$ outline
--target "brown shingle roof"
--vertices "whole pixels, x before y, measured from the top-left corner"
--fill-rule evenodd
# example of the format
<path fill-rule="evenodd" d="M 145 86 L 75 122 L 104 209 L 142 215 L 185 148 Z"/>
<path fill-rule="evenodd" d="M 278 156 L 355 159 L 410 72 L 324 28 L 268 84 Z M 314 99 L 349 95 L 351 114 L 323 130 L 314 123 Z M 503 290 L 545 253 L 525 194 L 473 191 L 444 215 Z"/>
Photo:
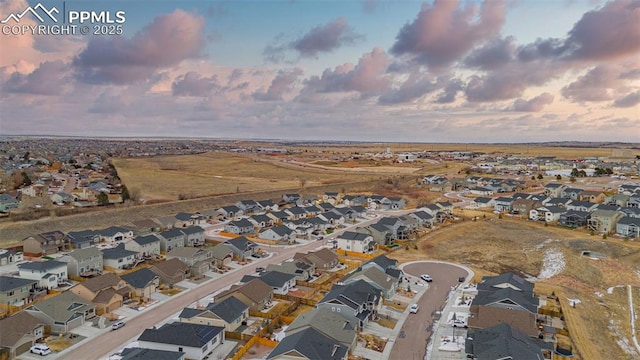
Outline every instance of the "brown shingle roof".
<path fill-rule="evenodd" d="M 21 311 L 14 315 L 1 320 L 0 321 L 0 340 L 0 347 L 4 346 L 11 347 L 15 345 L 24 335 L 32 331 L 39 326 L 44 324 L 35 317 L 25 311 Z"/>
<path fill-rule="evenodd" d="M 486 328 L 503 323 L 508 324 L 517 329 L 530 336 L 537 336 L 538 332 L 535 319 L 535 314 L 525 311 L 514 310 L 492 306 L 485 306 L 477 305 L 471 307 L 471 315 L 468 320 L 468 326 L 471 328 Z"/>
<path fill-rule="evenodd" d="M 186 273 L 190 267 L 177 258 L 172 258 L 172 259 L 159 263 L 155 265 L 150 269 L 155 272 L 157 271 L 168 277 L 172 277 L 178 273 Z"/>
<path fill-rule="evenodd" d="M 87 280 L 80 284 L 89 290 L 94 293 L 104 289 L 116 286 L 121 280 L 116 274 L 112 273 L 106 273 Z"/>

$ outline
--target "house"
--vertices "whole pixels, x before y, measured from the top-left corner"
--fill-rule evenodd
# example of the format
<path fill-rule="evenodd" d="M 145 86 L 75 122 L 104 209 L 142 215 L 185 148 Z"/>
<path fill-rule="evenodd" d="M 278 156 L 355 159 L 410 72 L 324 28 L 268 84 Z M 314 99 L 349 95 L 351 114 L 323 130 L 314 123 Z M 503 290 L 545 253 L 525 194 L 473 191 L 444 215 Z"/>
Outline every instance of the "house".
<path fill-rule="evenodd" d="M 67 241 L 72 249 L 82 249 L 90 247 L 99 243 L 100 237 L 95 231 L 91 230 L 84 230 L 82 231 L 74 231 L 67 233 Z"/>
<path fill-rule="evenodd" d="M 254 232 L 254 224 L 250 221 L 245 218 L 234 221 L 232 221 L 226 224 L 224 228 L 225 232 L 242 235 L 246 234 L 250 234 Z"/>
<path fill-rule="evenodd" d="M 361 253 L 368 253 L 374 251 L 376 247 L 376 243 L 371 235 L 366 234 L 362 233 L 349 231 L 346 231 L 339 235 L 335 238 L 337 242 L 337 247 L 343 250 Z"/>
<path fill-rule="evenodd" d="M 492 208 L 495 206 L 495 202 L 493 198 L 483 197 L 478 197 L 471 201 L 470 207 L 473 208 Z"/>
<path fill-rule="evenodd" d="M 480 186 L 470 189 L 470 193 L 475 195 L 486 196 L 492 195 L 495 193 L 493 189 L 486 188 L 484 187 L 478 187 Z"/>
<path fill-rule="evenodd" d="M 272 200 L 267 199 L 269 200 L 263 200 L 257 201 L 258 206 L 263 210 L 266 211 L 277 211 L 279 210 L 279 206 Z"/>
<path fill-rule="evenodd" d="M 32 291 L 36 289 L 38 282 L 39 281 L 27 279 L 7 276 L 0 276 L 0 303 L 16 306 L 20 306 L 30 302 L 33 298 Z"/>
<path fill-rule="evenodd" d="M 200 277 L 211 268 L 213 260 L 213 255 L 209 249 L 189 247 L 179 247 L 173 249 L 167 254 L 166 259 L 168 260 L 176 258 L 178 259 L 190 267 L 190 273 L 196 277 Z"/>
<path fill-rule="evenodd" d="M 181 230 L 186 230 L 187 228 L 183 229 L 174 228 L 161 232 L 158 236 L 160 240 L 160 251 L 167 253 L 178 247 L 184 247 L 186 242 L 185 239 L 185 233 Z"/>
<path fill-rule="evenodd" d="M 24 261 L 24 256 L 23 252 L 10 249 L 0 249 L 0 266 L 17 263 Z"/>
<path fill-rule="evenodd" d="M 151 349 L 136 347 L 127 347 L 121 351 L 119 359 L 122 360 L 185 360 L 186 353 L 182 352 Z"/>
<path fill-rule="evenodd" d="M 483 277 L 483 282 L 477 285 L 478 293 L 471 303 L 468 325 L 471 328 L 485 328 L 501 323 L 506 323 L 516 328 L 529 336 L 538 336 L 538 331 L 536 320 L 536 315 L 538 311 L 539 301 L 533 293 L 533 284 L 512 273 L 506 273 L 493 277 Z"/>
<path fill-rule="evenodd" d="M 144 268 L 121 276 L 121 278 L 132 288 L 132 295 L 143 298 L 150 298 L 152 293 L 155 293 L 160 284 L 160 277 L 148 268 Z"/>
<path fill-rule="evenodd" d="M 390 198 L 385 198 L 381 200 L 380 204 L 382 210 L 396 210 L 403 209 L 406 205 L 406 200 L 400 197 L 388 197 Z"/>
<path fill-rule="evenodd" d="M 282 242 L 295 242 L 296 236 L 296 231 L 284 225 L 280 225 L 264 230 L 259 233 L 258 238 L 268 240 L 272 240 Z"/>
<path fill-rule="evenodd" d="M 382 297 L 381 291 L 366 281 L 362 280 L 358 280 L 351 283 L 343 285 L 334 285 L 331 290 L 317 303 L 317 308 L 326 308 L 334 312 L 340 313 L 349 320 L 358 324 L 359 328 L 363 328 L 371 318 L 373 318 L 379 309 Z"/>
<path fill-rule="evenodd" d="M 244 259 L 251 256 L 256 254 L 258 252 L 259 248 L 257 244 L 242 236 L 227 240 L 226 239 L 225 243 L 233 252 L 237 256 L 241 259 Z"/>
<path fill-rule="evenodd" d="M 47 260 L 49 261 L 29 262 L 18 264 L 19 277 L 26 279 L 34 280 L 38 281 L 38 286 L 42 288 L 51 289 L 56 289 L 63 283 L 68 282 L 68 278 L 67 263 L 53 260 Z"/>
<path fill-rule="evenodd" d="M 524 199 L 521 198 L 514 200 L 512 204 L 512 208 L 511 212 L 515 214 L 522 214 L 528 217 L 529 211 L 537 207 L 541 206 L 541 203 L 534 200 L 528 199 Z"/>
<path fill-rule="evenodd" d="M 544 201 L 543 204 L 545 206 L 554 206 L 565 207 L 569 205 L 573 200 L 566 198 L 558 197 L 560 198 L 551 198 Z"/>
<path fill-rule="evenodd" d="M 341 195 L 337 192 L 325 192 L 322 196 L 322 201 L 325 203 L 329 203 L 335 205 L 335 204 L 340 202 L 341 198 Z"/>
<path fill-rule="evenodd" d="M 296 253 L 294 256 L 294 260 L 300 260 L 312 264 L 316 271 L 329 270 L 333 268 L 338 265 L 338 256 L 332 251 L 326 248 L 321 249 L 313 252 L 306 253 L 308 254 Z"/>
<path fill-rule="evenodd" d="M 122 241 L 132 239 L 134 235 L 132 230 L 121 227 L 116 226 L 112 226 L 95 232 L 99 233 L 98 234 L 101 242 L 109 242 Z"/>
<path fill-rule="evenodd" d="M 259 214 L 249 217 L 248 219 L 253 225 L 254 227 L 265 228 L 263 227 L 273 226 L 274 222 L 274 219 L 264 214 Z"/>
<path fill-rule="evenodd" d="M 566 198 L 568 198 L 574 200 L 579 200 L 580 195 L 583 191 L 583 189 L 575 188 L 564 188 L 561 193 L 561 197 Z"/>
<path fill-rule="evenodd" d="M 227 331 L 233 332 L 244 323 L 246 324 L 249 314 L 249 307 L 244 303 L 233 296 L 231 296 L 221 301 L 211 303 L 203 309 L 185 308 L 179 315 L 180 321 L 190 323 L 217 326 L 222 327 Z"/>
<path fill-rule="evenodd" d="M 383 245 L 388 245 L 392 243 L 392 236 L 391 231 L 388 227 L 384 225 L 379 223 L 375 223 L 364 227 L 356 227 L 356 232 L 372 236 L 373 240 L 378 244 Z"/>
<path fill-rule="evenodd" d="M 366 205 L 367 203 L 365 196 L 361 195 L 344 195 L 342 199 L 343 204 L 346 206 L 353 207 L 357 206 L 361 207 Z"/>
<path fill-rule="evenodd" d="M 618 186 L 618 193 L 622 194 L 631 195 L 631 194 L 640 192 L 640 184 L 634 183 L 631 183 L 627 184 L 622 184 Z"/>
<path fill-rule="evenodd" d="M 494 211 L 501 212 L 511 212 L 514 199 L 511 197 L 499 197 L 495 199 L 494 200 Z"/>
<path fill-rule="evenodd" d="M 296 287 L 296 280 L 295 275 L 278 271 L 265 271 L 257 277 L 250 275 L 245 275 L 241 281 L 246 283 L 252 280 L 257 278 L 261 280 L 273 289 L 273 293 L 276 294 L 284 295 L 288 293 L 290 289 Z"/>
<path fill-rule="evenodd" d="M 176 322 L 172 323 L 167 323 L 158 328 L 145 329 L 137 340 L 140 347 L 158 350 L 185 352 L 185 358 L 196 360 L 202 360 L 225 340 L 224 331 L 223 327 L 187 323 L 183 322 Z"/>
<path fill-rule="evenodd" d="M 73 286 L 69 291 L 77 295 L 83 299 L 92 302 L 96 308 L 96 314 L 100 315 L 111 312 L 119 308 L 123 305 L 125 300 L 130 298 L 131 294 L 131 289 L 123 279 L 113 273 L 107 273 L 102 275 L 88 279 Z"/>
<path fill-rule="evenodd" d="M 290 214 L 284 211 L 274 211 L 276 212 L 272 212 L 265 214 L 274 220 L 274 224 L 280 224 L 285 220 L 289 219 L 290 215 Z"/>
<path fill-rule="evenodd" d="M 317 360 L 347 360 L 349 349 L 335 340 L 321 333 L 313 328 L 307 328 L 284 337 L 272 351 L 267 355 L 266 360 L 273 360 L 306 359 Z"/>
<path fill-rule="evenodd" d="M 327 308 L 316 308 L 311 311 L 298 316 L 295 319 L 286 329 L 286 336 L 291 335 L 303 330 L 310 328 L 314 329 L 323 335 L 328 337 L 336 341 L 351 350 L 355 349 L 357 337 L 357 323 L 341 315 L 341 313 L 333 312 Z"/>
<path fill-rule="evenodd" d="M 442 211 L 449 215 L 453 213 L 454 206 L 450 202 L 446 201 L 448 202 L 436 202 L 435 205 L 436 205 L 442 209 Z"/>
<path fill-rule="evenodd" d="M 640 218 L 640 208 L 638 207 L 624 207 L 620 209 L 620 212 L 624 214 L 624 216 L 636 218 Z"/>
<path fill-rule="evenodd" d="M 405 223 L 399 218 L 393 217 L 384 217 L 379 219 L 375 225 L 379 225 L 387 228 L 392 239 L 395 240 L 402 240 L 407 239 L 410 235 L 411 229 L 407 227 Z M 441 213 L 446 214 L 446 210 L 442 209 Z"/>
<path fill-rule="evenodd" d="M 605 202 L 610 205 L 615 205 L 620 207 L 624 207 L 627 206 L 627 203 L 630 198 L 630 195 L 624 194 L 614 194 L 607 197 L 605 201 Z"/>
<path fill-rule="evenodd" d="M 559 224 L 567 227 L 574 228 L 586 226 L 588 221 L 590 217 L 590 213 L 588 212 L 576 210 L 567 210 L 566 212 L 560 215 Z"/>
<path fill-rule="evenodd" d="M 621 212 L 614 210 L 604 210 L 599 208 L 592 212 L 587 224 L 588 228 L 599 233 L 607 234 L 613 231 L 616 227 L 617 222 L 624 216 Z"/>
<path fill-rule="evenodd" d="M 25 238 L 22 242 L 24 253 L 36 255 L 49 255 L 64 251 L 68 249 L 68 245 L 65 234 L 62 231 L 57 230 L 49 232 L 42 233 Z"/>
<path fill-rule="evenodd" d="M 160 228 L 162 232 L 163 231 L 171 229 L 175 227 L 176 220 L 178 220 L 173 216 L 161 216 L 163 217 L 154 218 L 154 220 L 160 224 Z"/>
<path fill-rule="evenodd" d="M 91 302 L 83 299 L 70 291 L 66 291 L 56 296 L 38 302 L 25 308 L 24 310 L 38 319 L 51 329 L 51 333 L 56 334 L 64 334 L 84 324 L 86 320 L 90 319 L 96 316 L 95 307 Z"/>
<path fill-rule="evenodd" d="M 10 210 L 18 208 L 19 204 L 19 202 L 16 197 L 13 196 L 5 193 L 1 194 L 0 195 L 0 212 L 4 213 L 10 211 Z"/>
<path fill-rule="evenodd" d="M 44 324 L 38 319 L 26 312 L 22 311 L 16 314 L 0 320 L 0 345 L 0 349 L 4 349 L 8 354 L 8 359 L 14 359 L 23 353 L 28 352 L 33 345 L 44 337 Z"/>
<path fill-rule="evenodd" d="M 547 206 L 545 207 L 544 216 L 544 220 L 547 224 L 548 223 L 560 221 L 559 220 L 562 214 L 566 212 L 566 209 L 562 207 L 554 206 Z"/>
<path fill-rule="evenodd" d="M 244 214 L 250 214 L 262 210 L 262 209 L 258 204 L 258 203 L 253 200 L 240 200 L 234 205 L 236 206 L 244 212 Z"/>
<path fill-rule="evenodd" d="M 481 329 L 472 330 L 468 332 L 465 342 L 465 351 L 468 358 L 481 360 L 516 359 L 547 360 L 552 358 L 553 348 L 553 344 L 534 339 L 510 325 L 505 323 Z"/>
<path fill-rule="evenodd" d="M 201 246 L 205 244 L 205 233 L 203 228 L 197 225 L 193 226 L 188 226 L 179 230 L 184 234 L 184 246 Z"/>
<path fill-rule="evenodd" d="M 300 194 L 292 193 L 288 194 L 284 194 L 283 197 L 283 201 L 287 203 L 294 204 L 295 204 L 302 199 L 301 198 Z"/>
<path fill-rule="evenodd" d="M 230 218 L 238 217 L 244 215 L 244 211 L 236 206 L 234 205 L 228 205 L 230 206 L 225 206 L 217 210 L 218 215 L 222 216 L 227 219 L 232 219 Z"/>
<path fill-rule="evenodd" d="M 367 267 L 369 268 L 358 270 L 347 277 L 343 282 L 346 284 L 359 280 L 364 280 L 375 287 L 380 290 L 385 298 L 389 299 L 395 294 L 401 279 L 392 276 L 381 270 L 376 267 Z"/>
<path fill-rule="evenodd" d="M 555 183 L 549 183 L 545 185 L 544 189 L 544 193 L 546 196 L 554 198 L 561 197 L 562 195 L 563 190 L 567 188 L 567 186 L 563 184 Z"/>
<path fill-rule="evenodd" d="M 577 201 L 572 201 L 568 204 L 566 205 L 566 209 L 569 210 L 573 210 L 586 212 L 590 212 L 596 209 L 597 208 L 597 204 L 591 202 L 579 201 L 575 200 Z"/>
<path fill-rule="evenodd" d="M 160 255 L 160 239 L 154 234 L 149 234 L 151 235 L 139 236 L 131 240 L 126 242 L 124 246 L 126 250 L 133 251 L 137 253 L 136 257 L 140 259 L 151 257 L 156 257 Z"/>
<path fill-rule="evenodd" d="M 176 220 L 175 227 L 182 228 L 204 224 L 206 221 L 206 217 L 202 215 L 198 212 L 194 213 L 187 213 L 181 212 L 174 216 Z"/>
<path fill-rule="evenodd" d="M 301 219 L 307 217 L 308 214 L 306 210 L 302 207 L 296 206 L 294 206 L 283 210 L 283 211 L 289 215 L 289 219 L 293 220 L 297 219 Z"/>
<path fill-rule="evenodd" d="M 266 271 L 276 271 L 281 272 L 295 276 L 295 280 L 304 281 L 309 281 L 315 273 L 315 268 L 313 264 L 308 262 L 299 260 L 298 261 L 292 260 L 285 261 L 279 264 L 270 264 L 266 267 Z"/>
<path fill-rule="evenodd" d="M 389 258 L 383 254 L 377 256 L 363 264 L 361 268 L 365 269 L 369 267 L 375 267 L 384 272 L 388 271 L 390 269 L 398 269 L 398 261 L 394 259 Z"/>
<path fill-rule="evenodd" d="M 214 298 L 214 302 L 219 302 L 231 296 L 235 297 L 248 306 L 251 311 L 261 311 L 271 305 L 273 294 L 273 289 L 259 278 L 257 278 L 245 283 L 241 285 L 232 285 L 230 289 L 217 294 Z"/>
<path fill-rule="evenodd" d="M 155 232 L 160 232 L 162 228 L 162 224 L 161 224 L 154 219 L 150 218 L 131 222 L 126 227 L 131 229 L 134 233 L 135 236 L 146 235 Z"/>
<path fill-rule="evenodd" d="M 616 233 L 626 237 L 633 238 L 640 237 L 640 218 L 634 217 L 625 216 L 625 217 L 620 218 L 616 225 Z"/>
<path fill-rule="evenodd" d="M 584 190 L 579 194 L 578 199 L 580 201 L 586 201 L 594 203 L 601 203 L 605 201 L 606 196 L 603 192 L 599 191 L 596 191 Z"/>
<path fill-rule="evenodd" d="M 214 266 L 218 268 L 222 268 L 231 262 L 233 258 L 233 250 L 226 244 L 222 243 L 215 246 L 208 250 L 211 252 Z"/>
<path fill-rule="evenodd" d="M 149 269 L 159 276 L 160 283 L 165 285 L 172 286 L 181 281 L 186 280 L 189 274 L 189 266 L 177 258 L 173 258 L 154 265 Z"/>
<path fill-rule="evenodd" d="M 326 212 L 318 215 L 317 217 L 325 221 L 329 224 L 334 225 L 344 224 L 345 222 L 345 218 L 342 214 L 334 212 L 335 211 L 329 211 L 331 212 Z"/>
<path fill-rule="evenodd" d="M 59 258 L 59 260 L 67 263 L 68 276 L 83 277 L 91 276 L 103 273 L 104 265 L 103 253 L 97 248 L 92 246 L 87 248 L 79 248 L 70 252 L 70 253 Z"/>
<path fill-rule="evenodd" d="M 128 250 L 125 249 L 124 244 L 121 243 L 115 247 L 102 250 L 103 260 L 105 268 L 109 267 L 115 269 L 127 269 L 132 267 L 135 265 L 136 261 L 137 252 Z"/>

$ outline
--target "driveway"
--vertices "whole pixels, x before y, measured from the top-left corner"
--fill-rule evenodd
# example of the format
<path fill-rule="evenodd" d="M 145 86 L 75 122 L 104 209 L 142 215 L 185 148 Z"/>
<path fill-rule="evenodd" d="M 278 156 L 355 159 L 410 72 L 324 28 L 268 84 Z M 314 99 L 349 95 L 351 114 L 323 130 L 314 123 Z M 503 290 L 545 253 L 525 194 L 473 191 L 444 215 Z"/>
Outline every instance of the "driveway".
<path fill-rule="evenodd" d="M 425 356 L 427 344 L 432 333 L 432 327 L 436 311 L 440 311 L 444 308 L 448 294 L 452 287 L 458 284 L 458 278 L 462 276 L 466 277 L 468 273 L 465 269 L 451 264 L 423 261 L 408 264 L 402 268 L 406 274 L 418 277 L 422 274 L 430 274 L 434 281 L 429 284 L 429 288 L 417 302 L 420 310 L 415 314 L 409 314 L 402 327 L 392 349 L 389 359 L 423 360 Z"/>

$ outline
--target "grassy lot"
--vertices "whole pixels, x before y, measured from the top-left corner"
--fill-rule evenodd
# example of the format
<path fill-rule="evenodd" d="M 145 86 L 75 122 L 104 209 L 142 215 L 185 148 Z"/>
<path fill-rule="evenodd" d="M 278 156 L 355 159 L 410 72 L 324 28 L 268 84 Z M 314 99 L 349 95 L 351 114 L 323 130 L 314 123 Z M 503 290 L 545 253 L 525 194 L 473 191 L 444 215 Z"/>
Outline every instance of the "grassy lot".
<path fill-rule="evenodd" d="M 122 181 L 131 189 L 140 189 L 143 198 L 150 200 L 173 200 L 181 198 L 191 198 L 249 191 L 265 191 L 341 183 L 364 180 L 375 177 L 372 175 L 350 174 L 343 171 L 328 171 L 324 169 L 296 169 L 278 165 L 272 162 L 260 161 L 241 155 L 225 153 L 207 153 L 197 155 L 163 156 L 147 158 L 117 159 L 112 160 Z"/>
<path fill-rule="evenodd" d="M 631 359 L 635 357 L 622 348 L 618 341 L 623 336 L 629 337 L 630 330 L 626 288 L 616 288 L 612 295 L 607 293 L 608 288 L 623 284 L 631 284 L 636 290 L 640 285 L 640 278 L 635 273 L 640 257 L 640 244 L 611 238 L 607 239 L 588 235 L 584 231 L 559 228 L 551 226 L 547 227 L 531 222 L 508 218 L 500 219 L 488 216 L 486 220 L 461 222 L 430 231 L 418 241 L 418 249 L 400 250 L 391 255 L 397 259 L 407 261 L 428 258 L 463 263 L 477 272 L 475 280 L 480 280 L 481 276 L 510 271 L 526 275 L 538 276 L 543 266 L 545 253 L 549 248 L 559 251 L 564 255 L 565 269 L 558 275 L 536 282 L 536 292 L 548 294 L 554 292 L 560 299 L 573 341 L 583 359 Z M 593 260 L 579 256 L 583 250 L 590 250 L 606 255 L 605 259 Z M 569 298 L 582 301 L 574 308 L 569 306 Z"/>

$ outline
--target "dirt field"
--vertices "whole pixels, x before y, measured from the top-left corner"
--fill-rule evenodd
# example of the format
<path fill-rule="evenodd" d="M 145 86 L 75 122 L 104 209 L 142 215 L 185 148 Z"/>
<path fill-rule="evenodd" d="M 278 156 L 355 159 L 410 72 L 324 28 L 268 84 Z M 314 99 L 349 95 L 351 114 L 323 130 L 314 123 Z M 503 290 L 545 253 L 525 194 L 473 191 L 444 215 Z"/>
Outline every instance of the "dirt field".
<path fill-rule="evenodd" d="M 633 271 L 640 266 L 640 243 L 591 236 L 582 231 L 548 227 L 525 221 L 512 219 L 498 219 L 489 215 L 486 220 L 472 221 L 468 220 L 431 231 L 418 241 L 418 250 L 399 250 L 392 256 L 404 261 L 426 258 L 450 261 L 467 265 L 477 272 L 475 280 L 480 280 L 482 275 L 495 274 L 507 271 L 513 271 L 522 275 L 540 276 L 544 268 L 554 267 L 545 258 L 549 252 L 561 253 L 566 266 L 556 275 L 536 282 L 536 292 L 549 294 L 553 291 L 560 298 L 571 335 L 582 359 L 635 359 L 637 355 L 623 349 L 624 341 L 619 339 L 626 337 L 628 342 L 630 332 L 626 288 L 615 288 L 612 294 L 607 294 L 607 289 L 624 284 L 631 284 L 636 290 L 640 285 L 640 277 Z M 599 260 L 593 260 L 580 256 L 583 250 L 589 250 L 607 256 Z M 568 299 L 578 299 L 582 302 L 572 309 Z"/>

